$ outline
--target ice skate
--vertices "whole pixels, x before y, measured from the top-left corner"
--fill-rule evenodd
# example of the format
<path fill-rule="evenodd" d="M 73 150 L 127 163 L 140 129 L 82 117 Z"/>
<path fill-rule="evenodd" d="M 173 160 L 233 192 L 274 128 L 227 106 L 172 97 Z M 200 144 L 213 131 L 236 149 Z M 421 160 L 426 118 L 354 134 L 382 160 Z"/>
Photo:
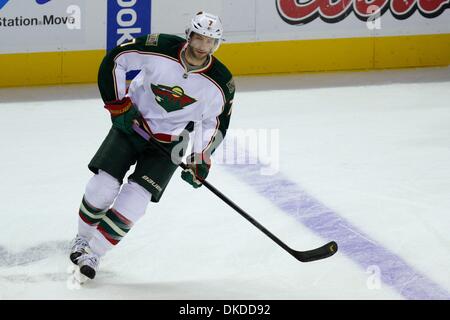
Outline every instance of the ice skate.
<path fill-rule="evenodd" d="M 78 265 L 78 259 L 82 254 L 87 253 L 87 248 L 89 248 L 89 244 L 87 239 L 81 236 L 77 235 L 72 241 L 70 253 L 70 260 L 76 265 Z"/>
<path fill-rule="evenodd" d="M 80 274 L 85 276 L 90 279 L 94 279 L 99 265 L 99 256 L 94 253 L 90 250 L 88 250 L 89 252 L 84 253 L 77 258 L 77 261 L 79 269 Z"/>

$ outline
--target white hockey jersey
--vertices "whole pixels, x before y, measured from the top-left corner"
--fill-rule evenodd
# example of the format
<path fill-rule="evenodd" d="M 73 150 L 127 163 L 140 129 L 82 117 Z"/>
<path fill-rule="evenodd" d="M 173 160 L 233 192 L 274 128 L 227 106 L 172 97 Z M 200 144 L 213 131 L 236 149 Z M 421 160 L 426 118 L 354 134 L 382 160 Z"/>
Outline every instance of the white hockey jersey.
<path fill-rule="evenodd" d="M 189 72 L 181 59 L 181 53 L 187 46 L 186 40 L 173 35 L 161 34 L 151 34 L 121 45 L 110 51 L 104 59 L 100 68 L 98 82 L 101 94 L 105 103 L 120 99 L 128 95 L 139 110 L 149 126 L 154 136 L 161 142 L 169 142 L 182 133 L 184 129 L 194 126 L 193 152 L 211 154 L 224 138 L 229 124 L 235 88 L 231 72 L 219 61 L 214 56 L 204 68 Z M 139 70 L 138 74 L 131 82 L 127 92 L 126 79 L 126 73 L 133 70 Z"/>

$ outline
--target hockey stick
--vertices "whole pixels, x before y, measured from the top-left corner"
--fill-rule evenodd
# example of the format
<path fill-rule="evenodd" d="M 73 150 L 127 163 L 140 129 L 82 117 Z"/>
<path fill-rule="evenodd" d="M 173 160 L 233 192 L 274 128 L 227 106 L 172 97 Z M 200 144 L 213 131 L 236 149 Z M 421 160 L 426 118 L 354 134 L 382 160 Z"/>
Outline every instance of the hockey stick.
<path fill-rule="evenodd" d="M 298 260 L 302 262 L 308 262 L 326 258 L 335 254 L 338 249 L 337 243 L 334 241 L 329 242 L 321 247 L 306 251 L 298 251 L 294 250 L 288 246 L 248 214 L 242 209 L 223 194 L 207 181 L 197 177 L 201 181 L 203 185 L 231 207 L 275 242 Z M 136 124 L 133 124 L 133 129 L 142 137 L 146 140 L 151 143 L 167 156 L 171 159 L 171 156 L 169 152 L 157 143 L 155 141 L 148 132 L 143 129 Z M 187 165 L 182 162 L 178 165 L 183 169 L 188 169 Z"/>

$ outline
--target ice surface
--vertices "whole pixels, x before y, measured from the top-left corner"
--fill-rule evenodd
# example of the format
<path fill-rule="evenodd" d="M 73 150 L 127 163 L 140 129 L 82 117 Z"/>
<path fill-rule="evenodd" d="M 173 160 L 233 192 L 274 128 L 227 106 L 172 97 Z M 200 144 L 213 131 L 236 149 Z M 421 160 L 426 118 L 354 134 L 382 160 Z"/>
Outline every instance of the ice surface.
<path fill-rule="evenodd" d="M 339 226 L 342 237 L 362 237 L 391 253 L 394 258 L 379 265 L 370 265 L 375 251 L 358 258 L 367 262 L 367 269 L 351 254 L 341 252 L 326 260 L 303 264 L 295 260 L 233 210 L 203 187 L 196 191 L 180 179 L 177 171 L 159 205 L 150 204 L 146 213 L 119 245 L 102 260 L 97 278 L 78 291 L 67 287 L 69 260 L 65 250 L 76 232 L 78 208 L 90 173 L 86 166 L 110 127 L 109 116 L 104 110 L 95 85 L 75 85 L 60 87 L 6 88 L 0 90 L 1 167 L 2 182 L 0 186 L 2 231 L 0 235 L 0 299 L 399 299 L 419 297 L 423 289 L 416 278 L 422 277 L 439 287 L 441 294 L 433 298 L 450 298 L 450 68 L 391 71 L 248 77 L 237 78 L 230 137 L 236 129 L 279 130 L 279 174 L 325 206 L 349 224 Z M 213 164 L 209 181 L 292 248 L 303 251 L 318 246 L 330 240 L 277 206 L 276 200 L 293 190 L 281 190 L 270 199 L 252 185 L 253 177 L 237 175 L 229 165 Z M 402 289 L 402 284 L 390 285 L 383 277 L 387 265 L 390 276 L 401 277 L 405 285 L 412 285 L 416 291 L 408 295 Z M 394 269 L 399 260 L 408 265 L 408 273 Z M 267 176 L 263 180 L 270 186 L 271 178 Z"/>

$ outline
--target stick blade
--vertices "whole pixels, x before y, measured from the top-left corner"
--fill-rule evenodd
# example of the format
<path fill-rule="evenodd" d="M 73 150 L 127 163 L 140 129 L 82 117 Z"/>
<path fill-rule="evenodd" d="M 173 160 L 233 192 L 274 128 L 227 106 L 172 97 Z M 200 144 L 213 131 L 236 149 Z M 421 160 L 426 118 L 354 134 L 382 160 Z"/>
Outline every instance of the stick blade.
<path fill-rule="evenodd" d="M 291 254 L 298 260 L 302 262 L 309 262 L 318 260 L 330 257 L 336 253 L 338 249 L 338 245 L 335 241 L 331 241 L 323 246 L 318 248 L 306 251 L 298 251 L 292 250 Z"/>

